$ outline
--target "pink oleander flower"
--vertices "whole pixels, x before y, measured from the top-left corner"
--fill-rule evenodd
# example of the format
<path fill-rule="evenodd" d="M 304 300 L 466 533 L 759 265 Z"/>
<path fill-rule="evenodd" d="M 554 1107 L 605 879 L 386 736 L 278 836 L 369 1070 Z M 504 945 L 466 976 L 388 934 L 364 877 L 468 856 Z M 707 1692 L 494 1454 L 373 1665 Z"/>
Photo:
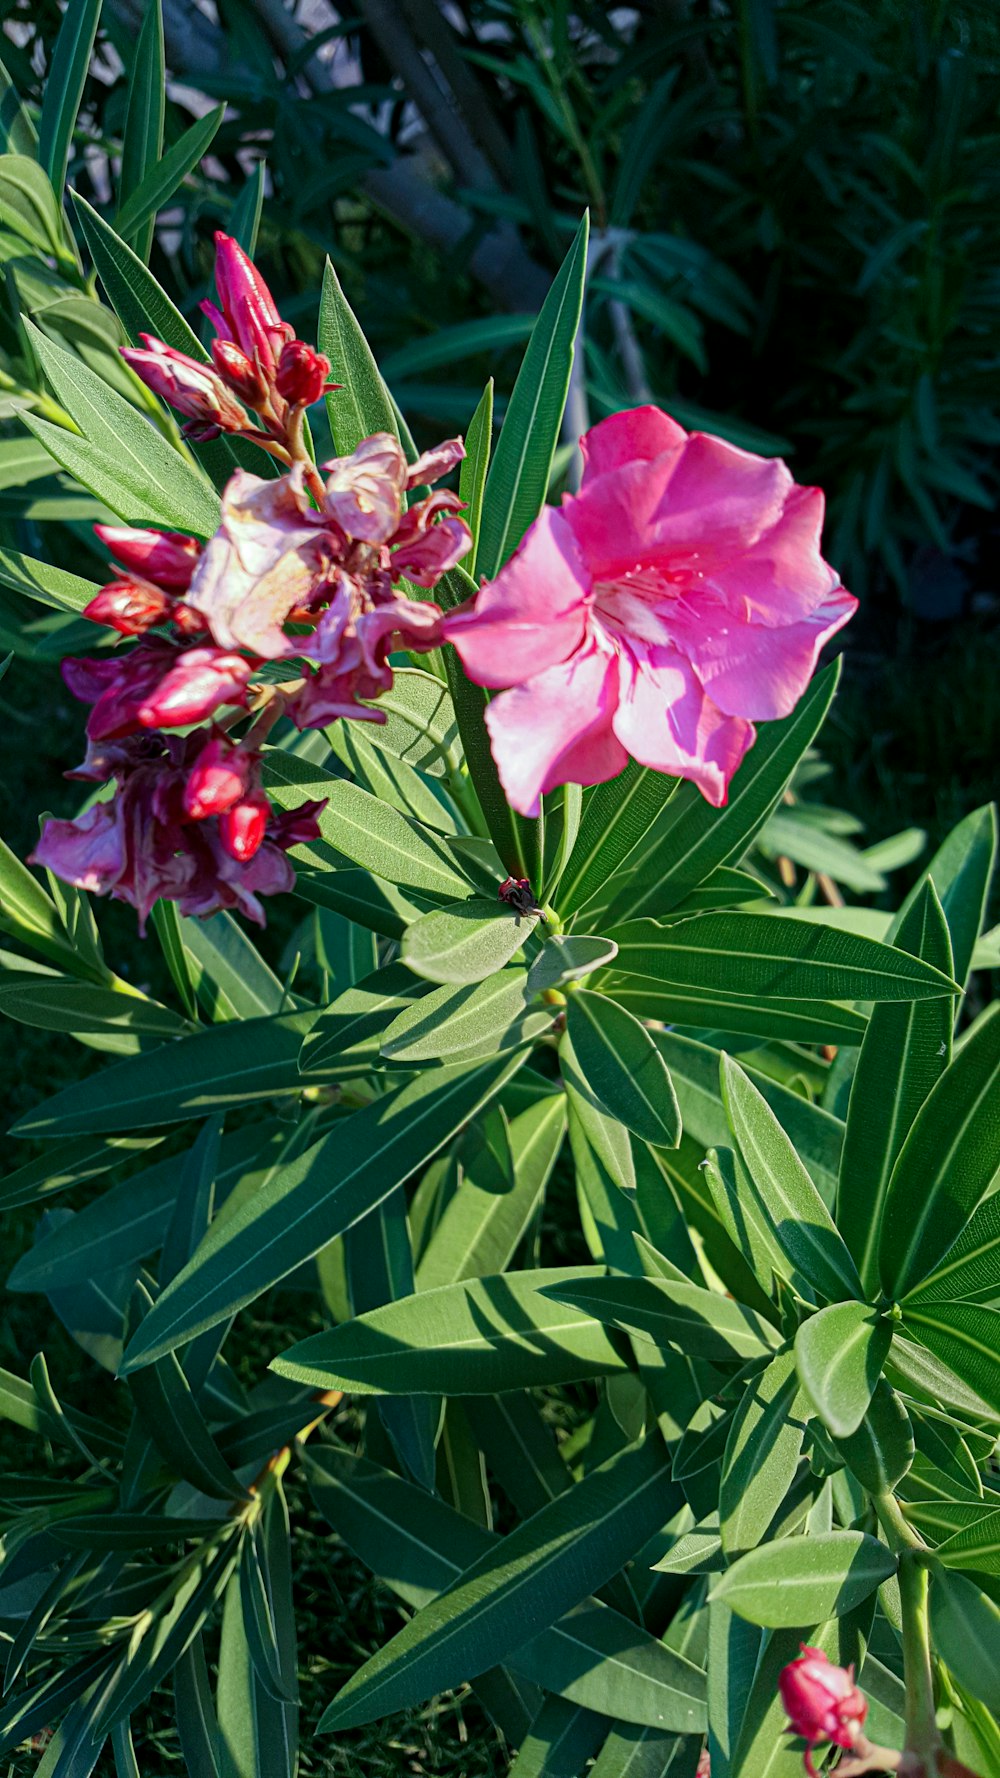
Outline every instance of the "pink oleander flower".
<path fill-rule="evenodd" d="M 796 485 L 783 462 L 754 455 L 706 434 L 688 434 L 663 412 L 648 406 L 611 416 L 582 439 L 585 467 L 580 492 L 557 509 L 546 506 L 509 562 L 469 605 L 447 617 L 442 627 L 474 682 L 503 691 L 486 710 L 492 748 L 509 802 L 522 814 L 537 815 L 540 795 L 565 782 L 599 783 L 619 774 L 630 756 L 653 769 L 692 780 L 712 805 L 724 805 L 730 780 L 755 737 L 754 722 L 786 716 L 804 692 L 824 643 L 851 618 L 857 604 L 819 553 L 823 493 Z"/>
<path fill-rule="evenodd" d="M 779 1691 L 783 1705 L 789 1716 L 789 1730 L 810 1742 L 804 1761 L 809 1778 L 817 1778 L 811 1749 L 824 1740 L 848 1751 L 855 1745 L 867 1714 L 867 1700 L 855 1684 L 853 1665 L 845 1669 L 831 1662 L 823 1650 L 803 1643 L 801 1656 L 784 1668 L 779 1679 Z"/>

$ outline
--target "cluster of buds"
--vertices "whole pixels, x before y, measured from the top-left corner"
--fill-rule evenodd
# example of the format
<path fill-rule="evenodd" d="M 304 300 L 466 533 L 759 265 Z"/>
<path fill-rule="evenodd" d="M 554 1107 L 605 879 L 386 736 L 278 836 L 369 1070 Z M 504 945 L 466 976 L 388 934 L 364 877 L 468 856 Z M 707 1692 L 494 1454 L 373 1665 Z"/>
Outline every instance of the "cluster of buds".
<path fill-rule="evenodd" d="M 292 327 L 282 320 L 270 291 L 256 267 L 234 239 L 219 231 L 216 235 L 215 281 L 220 303 L 205 301 L 201 306 L 218 334 L 211 347 L 211 363 L 200 362 L 149 335 L 142 334 L 143 348 L 125 348 L 122 355 L 145 384 L 188 418 L 183 431 L 195 441 L 206 441 L 225 433 L 243 433 L 287 463 L 295 458 L 302 414 L 331 384 L 329 359 L 295 336 Z"/>
<path fill-rule="evenodd" d="M 867 1753 L 869 1749 L 861 1734 L 868 1707 L 865 1697 L 855 1684 L 853 1666 L 844 1668 L 832 1663 L 822 1649 L 802 1644 L 800 1657 L 786 1666 L 780 1675 L 779 1688 L 782 1703 L 789 1716 L 789 1730 L 805 1739 L 809 1745 L 803 1759 L 809 1778 L 818 1778 L 812 1757 L 813 1749 L 824 1741 L 843 1749 Z"/>
<path fill-rule="evenodd" d="M 216 277 L 223 309 L 208 308 L 220 334 L 214 359 L 265 421 L 282 431 L 291 467 L 274 480 L 237 470 L 224 490 L 219 528 L 206 545 L 187 535 L 111 526 L 96 527 L 119 570 L 91 601 L 84 614 L 134 643 L 95 658 L 67 658 L 63 675 L 72 694 L 89 704 L 87 757 L 72 777 L 115 785 L 115 793 L 76 820 L 48 822 L 32 858 L 72 884 L 132 902 L 144 923 L 156 898 L 175 900 L 183 912 L 202 915 L 233 906 L 262 921 L 260 896 L 293 886 L 287 848 L 316 837 L 320 803 L 276 815 L 262 786 L 260 744 L 283 714 L 301 729 L 322 727 L 339 717 L 385 721 L 375 701 L 392 686 L 391 650 L 425 651 L 441 644 L 442 611 L 428 599 L 407 597 L 401 580 L 429 591 L 472 545 L 457 495 L 443 489 L 406 504 L 411 490 L 437 481 L 464 457 L 461 439 L 447 441 L 409 465 L 396 438 L 384 433 L 363 439 L 352 454 L 317 467 L 305 456 L 301 431 L 287 422 L 324 385 L 329 365 L 292 336 L 255 268 L 234 243 L 221 236 Z M 154 343 L 147 354 L 127 354 L 136 367 L 180 363 L 203 380 L 214 374 Z M 285 671 L 260 680 L 260 668 L 277 664 Z M 249 714 L 249 726 L 238 741 L 231 733 Z M 244 363 L 260 375 L 252 387 Z"/>

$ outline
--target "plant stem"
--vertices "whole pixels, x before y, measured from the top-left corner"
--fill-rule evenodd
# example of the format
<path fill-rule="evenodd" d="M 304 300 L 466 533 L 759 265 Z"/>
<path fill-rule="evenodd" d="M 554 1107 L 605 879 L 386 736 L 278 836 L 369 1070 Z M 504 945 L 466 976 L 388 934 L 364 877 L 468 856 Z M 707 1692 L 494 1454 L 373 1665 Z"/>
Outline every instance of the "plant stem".
<path fill-rule="evenodd" d="M 935 1713 L 929 1625 L 929 1570 L 916 1550 L 908 1549 L 900 1556 L 899 1577 L 902 1618 L 905 1689 L 906 1751 L 922 1759 L 928 1778 L 936 1769 L 936 1754 L 940 1742 Z"/>

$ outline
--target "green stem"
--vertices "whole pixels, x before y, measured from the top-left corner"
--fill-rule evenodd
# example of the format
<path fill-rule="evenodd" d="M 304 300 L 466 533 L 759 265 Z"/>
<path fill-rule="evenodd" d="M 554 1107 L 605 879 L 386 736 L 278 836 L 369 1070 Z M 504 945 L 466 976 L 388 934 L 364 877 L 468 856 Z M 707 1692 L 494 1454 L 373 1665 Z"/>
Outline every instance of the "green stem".
<path fill-rule="evenodd" d="M 929 1777 L 936 1769 L 935 1757 L 940 1742 L 935 1713 L 929 1618 L 929 1570 L 916 1550 L 908 1549 L 900 1556 L 899 1579 L 902 1617 L 905 1693 L 906 1751 L 917 1756 Z"/>

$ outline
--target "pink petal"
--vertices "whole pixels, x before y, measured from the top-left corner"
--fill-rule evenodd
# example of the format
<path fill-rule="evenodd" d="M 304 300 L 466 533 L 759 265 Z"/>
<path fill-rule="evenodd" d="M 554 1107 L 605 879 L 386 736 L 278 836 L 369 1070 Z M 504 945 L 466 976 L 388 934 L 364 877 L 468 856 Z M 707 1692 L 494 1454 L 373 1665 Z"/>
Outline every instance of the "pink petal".
<path fill-rule="evenodd" d="M 472 605 L 464 607 L 445 619 L 444 634 L 456 646 L 467 674 L 478 684 L 501 688 L 529 678 L 572 656 L 583 640 L 590 587 L 586 568 L 564 515 L 547 507 L 532 525 L 518 550 L 492 582 L 485 583 Z"/>
<path fill-rule="evenodd" d="M 627 765 L 627 755 L 610 728 L 618 690 L 615 656 L 605 648 L 590 644 L 572 656 L 490 702 L 486 712 L 491 748 L 508 801 L 523 815 L 537 816 L 540 795 L 565 782 L 598 783 L 614 776 Z"/>
<path fill-rule="evenodd" d="M 803 694 L 816 667 L 819 654 L 826 641 L 849 621 L 857 608 L 857 600 L 842 587 L 835 587 L 804 620 L 775 626 L 758 623 L 699 624 L 693 617 L 675 625 L 676 646 L 687 656 L 712 702 L 727 715 L 768 721 L 788 715 Z"/>
<path fill-rule="evenodd" d="M 49 869 L 64 881 L 96 894 L 108 893 L 125 870 L 126 860 L 124 841 L 114 804 L 102 802 L 95 805 L 76 820 L 49 819 L 29 860 Z"/>
<path fill-rule="evenodd" d="M 614 717 L 614 732 L 628 753 L 648 767 L 693 781 L 712 805 L 718 807 L 726 803 L 729 783 L 756 734 L 750 722 L 724 715 L 706 694 L 687 660 L 675 649 L 632 642 L 621 651 L 618 707 Z"/>
<path fill-rule="evenodd" d="M 750 549 L 713 569 L 712 582 L 734 612 L 763 624 L 785 624 L 808 617 L 816 605 L 838 586 L 838 575 L 822 558 L 820 545 L 825 503 L 821 489 L 792 487 L 778 521 Z"/>
<path fill-rule="evenodd" d="M 588 431 L 579 442 L 584 461 L 583 487 L 596 478 L 640 459 L 649 460 L 667 451 L 677 451 L 685 442 L 688 435 L 679 425 L 660 409 L 647 405 L 612 415 Z"/>

